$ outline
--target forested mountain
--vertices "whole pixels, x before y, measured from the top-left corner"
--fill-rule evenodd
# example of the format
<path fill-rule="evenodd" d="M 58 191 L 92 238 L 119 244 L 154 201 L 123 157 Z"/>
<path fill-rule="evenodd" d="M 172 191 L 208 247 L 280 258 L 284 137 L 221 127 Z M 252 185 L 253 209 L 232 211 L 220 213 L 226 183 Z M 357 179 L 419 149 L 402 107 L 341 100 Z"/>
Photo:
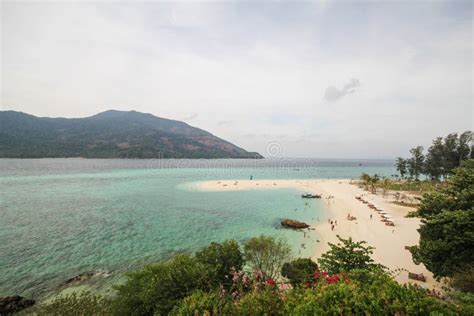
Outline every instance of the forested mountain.
<path fill-rule="evenodd" d="M 110 110 L 90 117 L 82 118 L 56 118 L 38 117 L 17 111 L 0 111 L 0 158 L 7 158 L 82 157 L 91 158 L 240 158 L 263 158 L 257 153 L 248 152 L 203 130 L 191 126 L 183 122 L 158 117 L 148 114 L 132 111 L 120 111 Z"/>

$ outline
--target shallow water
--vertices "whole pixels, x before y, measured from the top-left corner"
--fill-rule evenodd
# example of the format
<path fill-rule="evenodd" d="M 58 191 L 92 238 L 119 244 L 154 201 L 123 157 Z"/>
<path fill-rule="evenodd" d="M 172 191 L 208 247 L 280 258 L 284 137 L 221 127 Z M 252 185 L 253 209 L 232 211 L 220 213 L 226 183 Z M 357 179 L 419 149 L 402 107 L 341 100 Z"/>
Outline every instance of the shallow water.
<path fill-rule="evenodd" d="M 279 219 L 288 217 L 310 222 L 318 218 L 324 220 L 324 203 L 319 200 L 301 200 L 299 191 L 288 189 L 266 189 L 232 192 L 199 192 L 186 185 L 191 182 L 214 179 L 247 179 L 251 174 L 255 179 L 348 178 L 357 177 L 361 172 L 374 173 L 388 176 L 394 173 L 392 161 L 278 160 L 102 160 L 68 159 L 0 159 L 0 296 L 16 294 L 39 298 L 60 287 L 66 279 L 88 270 L 102 270 L 110 272 L 110 277 L 101 279 L 94 284 L 99 288 L 106 288 L 124 272 L 167 257 L 179 251 L 193 252 L 212 241 L 220 241 L 231 238 L 241 241 L 261 233 L 287 238 L 294 250 L 295 255 L 309 255 L 317 245 L 317 241 L 302 237 L 303 233 L 278 228 Z M 306 248 L 300 248 L 303 242 Z"/>

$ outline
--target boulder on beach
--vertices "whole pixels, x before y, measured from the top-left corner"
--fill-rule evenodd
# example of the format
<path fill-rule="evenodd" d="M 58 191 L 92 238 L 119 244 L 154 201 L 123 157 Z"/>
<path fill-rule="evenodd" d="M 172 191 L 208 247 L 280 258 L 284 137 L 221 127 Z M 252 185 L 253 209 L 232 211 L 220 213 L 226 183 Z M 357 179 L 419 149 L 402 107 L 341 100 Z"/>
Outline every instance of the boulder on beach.
<path fill-rule="evenodd" d="M 12 296 L 0 297 L 0 315 L 6 315 L 15 313 L 20 311 L 35 304 L 34 300 L 23 298 L 25 297 L 14 295 L 16 296 Z"/>
<path fill-rule="evenodd" d="M 295 220 L 287 219 L 285 219 L 281 221 L 281 225 L 285 227 L 292 228 L 300 229 L 309 227 L 309 225 L 303 222 L 302 222 Z"/>

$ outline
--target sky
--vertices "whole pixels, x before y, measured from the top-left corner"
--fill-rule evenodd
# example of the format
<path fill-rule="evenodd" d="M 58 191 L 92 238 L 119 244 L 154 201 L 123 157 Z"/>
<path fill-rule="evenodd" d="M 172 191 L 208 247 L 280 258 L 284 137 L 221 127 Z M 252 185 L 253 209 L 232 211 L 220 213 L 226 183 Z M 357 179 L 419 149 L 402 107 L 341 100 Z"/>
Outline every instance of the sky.
<path fill-rule="evenodd" d="M 471 1 L 342 1 L 309 2 L 278 1 L 226 2 L 146 2 L 1 1 L 1 99 L 0 110 L 17 110 L 38 116 L 61 117 L 86 117 L 109 109 L 138 111 L 183 121 L 212 133 L 250 151 L 257 151 L 268 157 L 365 158 L 389 158 L 408 155 L 409 148 L 419 145 L 428 146 L 435 137 L 474 129 L 473 98 L 473 5 Z"/>

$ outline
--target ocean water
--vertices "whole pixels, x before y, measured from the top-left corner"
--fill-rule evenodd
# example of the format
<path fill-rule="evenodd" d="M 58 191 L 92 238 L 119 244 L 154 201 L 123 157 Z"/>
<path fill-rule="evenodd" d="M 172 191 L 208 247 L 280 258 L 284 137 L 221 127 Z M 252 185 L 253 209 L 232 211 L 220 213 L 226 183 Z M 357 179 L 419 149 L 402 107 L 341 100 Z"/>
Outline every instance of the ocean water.
<path fill-rule="evenodd" d="M 309 222 L 325 219 L 325 206 L 322 200 L 302 200 L 299 191 L 290 189 L 265 189 L 231 192 L 202 192 L 194 190 L 189 184 L 196 181 L 218 179 L 248 179 L 251 174 L 256 179 L 355 178 L 363 172 L 388 176 L 394 174 L 393 161 L 375 160 L 354 161 L 350 160 L 283 159 L 267 160 L 91 160 L 80 159 L 0 159 L 0 296 L 17 294 L 39 299 L 61 289 L 66 279 L 85 271 L 98 270 L 107 272 L 104 277 L 94 278 L 89 285 L 94 289 L 105 291 L 127 271 L 167 258 L 178 252 L 193 252 L 213 241 L 221 241 L 231 238 L 242 242 L 251 237 L 264 234 L 286 238 L 292 246 L 295 255 L 309 256 L 318 245 L 317 240 L 307 238 L 300 232 L 279 228 L 279 220 L 287 217 Z"/>

